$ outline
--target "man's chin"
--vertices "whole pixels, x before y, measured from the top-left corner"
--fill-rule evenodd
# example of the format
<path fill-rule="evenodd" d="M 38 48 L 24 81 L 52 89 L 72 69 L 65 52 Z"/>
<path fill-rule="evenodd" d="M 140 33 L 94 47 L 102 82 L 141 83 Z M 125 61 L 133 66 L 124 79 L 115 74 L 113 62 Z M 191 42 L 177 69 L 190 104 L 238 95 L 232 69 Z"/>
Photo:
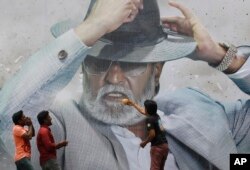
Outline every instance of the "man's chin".
<path fill-rule="evenodd" d="M 95 97 L 91 96 L 90 94 L 88 95 L 83 96 L 82 101 L 82 103 L 85 107 L 85 109 L 92 118 L 99 121 L 107 124 L 126 125 L 132 125 L 141 121 L 145 118 L 143 116 L 137 112 L 137 110 L 132 107 L 128 106 L 125 105 L 121 103 L 121 99 L 125 96 L 126 96 L 131 99 L 131 100 L 136 101 L 133 97 L 132 93 L 126 92 L 128 93 L 123 93 L 124 95 L 118 97 L 113 95 L 113 96 L 109 95 L 108 97 L 107 93 L 101 93 Z M 141 103 L 138 100 L 137 103 Z M 86 94 L 88 94 L 87 91 Z"/>

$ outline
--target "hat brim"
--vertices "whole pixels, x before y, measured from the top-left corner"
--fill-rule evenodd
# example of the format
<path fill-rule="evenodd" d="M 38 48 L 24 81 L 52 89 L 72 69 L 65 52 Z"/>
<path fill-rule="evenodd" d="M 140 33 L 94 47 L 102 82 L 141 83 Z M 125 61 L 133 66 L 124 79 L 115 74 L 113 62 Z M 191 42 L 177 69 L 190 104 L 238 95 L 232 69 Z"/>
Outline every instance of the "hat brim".
<path fill-rule="evenodd" d="M 194 52 L 196 48 L 196 43 L 193 38 L 181 35 L 175 33 L 167 32 L 168 35 L 159 41 L 155 42 L 151 44 L 141 45 L 136 44 L 122 43 L 117 44 L 104 40 L 106 39 L 101 39 L 96 42 L 89 51 L 88 54 L 94 57 L 112 60 L 114 61 L 135 62 L 160 62 L 174 60 L 188 56 Z M 56 24 L 51 28 L 52 35 L 55 37 L 58 37 L 72 28 L 76 25 L 71 20 L 67 20 Z"/>

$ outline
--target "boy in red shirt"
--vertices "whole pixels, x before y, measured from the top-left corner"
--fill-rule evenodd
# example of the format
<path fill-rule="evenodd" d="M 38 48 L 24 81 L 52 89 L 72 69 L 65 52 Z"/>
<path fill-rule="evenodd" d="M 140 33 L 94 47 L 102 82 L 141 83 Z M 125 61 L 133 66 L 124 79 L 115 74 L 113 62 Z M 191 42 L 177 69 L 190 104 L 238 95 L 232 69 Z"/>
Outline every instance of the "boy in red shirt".
<path fill-rule="evenodd" d="M 37 146 L 40 153 L 40 164 L 43 170 L 60 170 L 59 163 L 58 165 L 56 154 L 56 150 L 62 147 L 67 146 L 68 142 L 69 141 L 62 141 L 56 144 L 54 140 L 54 138 L 49 127 L 50 126 L 52 125 L 52 120 L 50 116 L 48 111 L 41 111 L 37 116 L 38 121 L 41 126 L 38 132 L 37 139 Z"/>

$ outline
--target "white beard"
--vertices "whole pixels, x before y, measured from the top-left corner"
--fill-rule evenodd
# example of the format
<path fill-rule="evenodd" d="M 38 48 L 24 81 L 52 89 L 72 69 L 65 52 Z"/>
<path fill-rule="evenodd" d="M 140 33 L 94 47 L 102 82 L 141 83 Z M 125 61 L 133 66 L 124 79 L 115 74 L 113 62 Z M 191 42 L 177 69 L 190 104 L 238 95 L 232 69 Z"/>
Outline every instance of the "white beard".
<path fill-rule="evenodd" d="M 91 91 L 88 83 L 86 79 L 86 76 L 83 75 L 83 94 L 81 98 L 80 104 L 84 107 L 88 114 L 95 119 L 108 124 L 127 125 L 131 125 L 137 123 L 145 118 L 145 116 L 141 115 L 136 109 L 130 106 L 123 105 L 122 103 L 118 102 L 109 102 L 105 100 L 104 102 L 103 97 L 103 96 L 108 93 L 115 91 L 125 95 L 125 96 L 139 104 L 142 105 L 146 99 L 152 99 L 155 93 L 155 85 L 154 74 L 153 74 L 148 81 L 147 85 L 142 96 L 141 96 L 139 100 L 136 100 L 131 90 L 127 89 L 122 86 L 118 85 L 106 85 L 102 87 L 99 91 L 96 98 L 91 93 Z"/>

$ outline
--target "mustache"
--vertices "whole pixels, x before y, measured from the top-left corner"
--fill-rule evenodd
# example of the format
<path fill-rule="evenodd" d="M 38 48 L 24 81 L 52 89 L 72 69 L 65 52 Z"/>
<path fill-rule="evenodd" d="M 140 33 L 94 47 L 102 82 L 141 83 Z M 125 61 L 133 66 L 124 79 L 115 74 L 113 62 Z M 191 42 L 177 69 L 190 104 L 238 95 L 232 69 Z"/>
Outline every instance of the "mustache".
<path fill-rule="evenodd" d="M 134 93 L 130 90 L 122 86 L 118 85 L 114 85 L 110 84 L 111 85 L 106 85 L 101 88 L 100 89 L 97 96 L 97 99 L 99 99 L 106 95 L 110 93 L 119 93 L 125 97 L 123 98 L 127 98 L 134 99 L 133 94 Z"/>

